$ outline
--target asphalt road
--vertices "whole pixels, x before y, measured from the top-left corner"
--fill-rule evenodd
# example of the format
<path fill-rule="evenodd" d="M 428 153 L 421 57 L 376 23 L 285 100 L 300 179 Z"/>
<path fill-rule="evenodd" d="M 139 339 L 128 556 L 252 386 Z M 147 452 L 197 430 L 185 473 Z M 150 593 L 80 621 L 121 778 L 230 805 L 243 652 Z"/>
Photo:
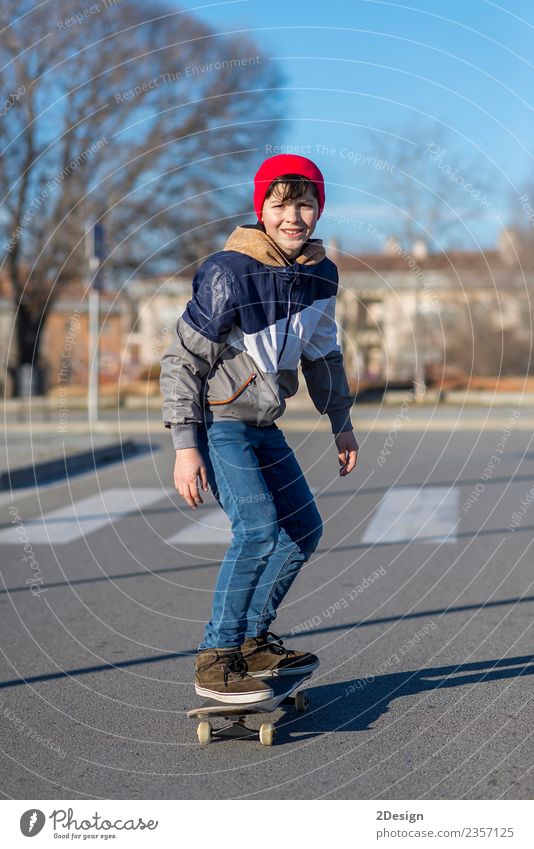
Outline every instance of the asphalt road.
<path fill-rule="evenodd" d="M 359 433 L 361 448 L 358 470 L 339 479 L 337 456 L 329 433 L 313 431 L 313 418 L 308 429 L 286 431 L 313 488 L 326 527 L 320 546 L 295 583 L 275 624 L 275 630 L 320 655 L 322 667 L 309 683 L 310 712 L 282 717 L 276 746 L 267 748 L 254 741 L 222 741 L 201 748 L 185 711 L 199 702 L 192 688 L 194 650 L 211 607 L 211 591 L 228 534 L 211 492 L 200 509 L 192 512 L 171 489 L 173 454 L 167 434 L 155 438 L 153 453 L 32 492 L 2 495 L 0 724 L 2 729 L 1 788 L 4 798 L 44 799 L 119 798 L 191 798 L 524 799 L 533 797 L 532 674 L 534 670 L 532 539 L 534 508 L 532 431 L 518 426 L 456 432 L 398 427 L 394 432 Z"/>

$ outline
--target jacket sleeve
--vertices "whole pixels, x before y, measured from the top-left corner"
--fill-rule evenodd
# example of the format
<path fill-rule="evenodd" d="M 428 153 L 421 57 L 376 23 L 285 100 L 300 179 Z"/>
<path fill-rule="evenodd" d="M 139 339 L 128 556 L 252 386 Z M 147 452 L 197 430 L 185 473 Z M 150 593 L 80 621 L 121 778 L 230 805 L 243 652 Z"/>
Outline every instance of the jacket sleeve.
<path fill-rule="evenodd" d="M 203 380 L 226 347 L 226 339 L 237 318 L 237 302 L 233 277 L 230 272 L 209 258 L 197 269 L 192 284 L 193 294 L 174 329 L 173 340 L 161 359 L 160 387 L 163 398 L 163 419 L 165 427 L 170 428 L 175 448 L 197 447 L 197 427 L 203 420 L 200 395 Z"/>
<path fill-rule="evenodd" d="M 353 402 L 344 367 L 342 351 L 337 341 L 337 327 L 335 319 L 335 295 L 332 295 L 327 301 L 314 333 L 302 351 L 301 366 L 311 399 L 319 413 L 328 415 L 331 423 L 332 433 L 336 434 L 353 429 L 350 412 Z"/>

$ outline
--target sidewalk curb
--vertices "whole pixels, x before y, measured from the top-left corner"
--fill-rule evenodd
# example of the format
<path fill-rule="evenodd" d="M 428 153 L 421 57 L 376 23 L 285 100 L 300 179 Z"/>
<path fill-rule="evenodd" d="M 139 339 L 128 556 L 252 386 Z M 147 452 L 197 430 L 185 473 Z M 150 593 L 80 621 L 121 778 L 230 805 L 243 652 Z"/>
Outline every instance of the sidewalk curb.
<path fill-rule="evenodd" d="M 145 446 L 130 440 L 120 443 L 115 443 L 90 451 L 78 452 L 55 459 L 38 462 L 33 465 L 18 468 L 0 473 L 0 491 L 11 490 L 46 483 L 67 477 L 124 459 L 128 459 L 147 450 Z"/>

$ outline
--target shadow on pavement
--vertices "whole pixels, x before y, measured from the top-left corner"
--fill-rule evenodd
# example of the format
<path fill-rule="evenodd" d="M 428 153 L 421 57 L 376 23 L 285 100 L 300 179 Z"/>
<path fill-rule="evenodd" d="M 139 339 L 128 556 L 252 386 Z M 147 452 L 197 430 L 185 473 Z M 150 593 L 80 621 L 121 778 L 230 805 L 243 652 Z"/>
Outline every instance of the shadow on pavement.
<path fill-rule="evenodd" d="M 330 732 L 364 731 L 372 729 L 372 723 L 389 710 L 390 703 L 396 698 L 425 693 L 442 689 L 515 678 L 519 676 L 534 674 L 534 655 L 522 656 L 415 670 L 358 679 L 351 679 L 318 687 L 310 686 L 306 688 L 310 698 L 309 712 L 305 714 L 288 713 L 285 719 L 277 723 L 279 742 L 301 741 Z M 425 705 L 425 711 L 436 709 L 435 705 Z M 297 733 L 298 737 L 291 735 Z"/>

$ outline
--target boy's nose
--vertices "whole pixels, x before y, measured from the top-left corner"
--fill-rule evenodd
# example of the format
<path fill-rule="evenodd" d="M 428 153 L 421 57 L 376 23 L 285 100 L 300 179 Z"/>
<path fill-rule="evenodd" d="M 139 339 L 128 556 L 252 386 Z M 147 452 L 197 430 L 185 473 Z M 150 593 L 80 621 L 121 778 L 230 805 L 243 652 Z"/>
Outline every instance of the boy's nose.
<path fill-rule="evenodd" d="M 300 218 L 300 214 L 297 208 L 288 208 L 286 211 L 285 219 L 287 223 L 299 223 L 301 219 Z"/>

